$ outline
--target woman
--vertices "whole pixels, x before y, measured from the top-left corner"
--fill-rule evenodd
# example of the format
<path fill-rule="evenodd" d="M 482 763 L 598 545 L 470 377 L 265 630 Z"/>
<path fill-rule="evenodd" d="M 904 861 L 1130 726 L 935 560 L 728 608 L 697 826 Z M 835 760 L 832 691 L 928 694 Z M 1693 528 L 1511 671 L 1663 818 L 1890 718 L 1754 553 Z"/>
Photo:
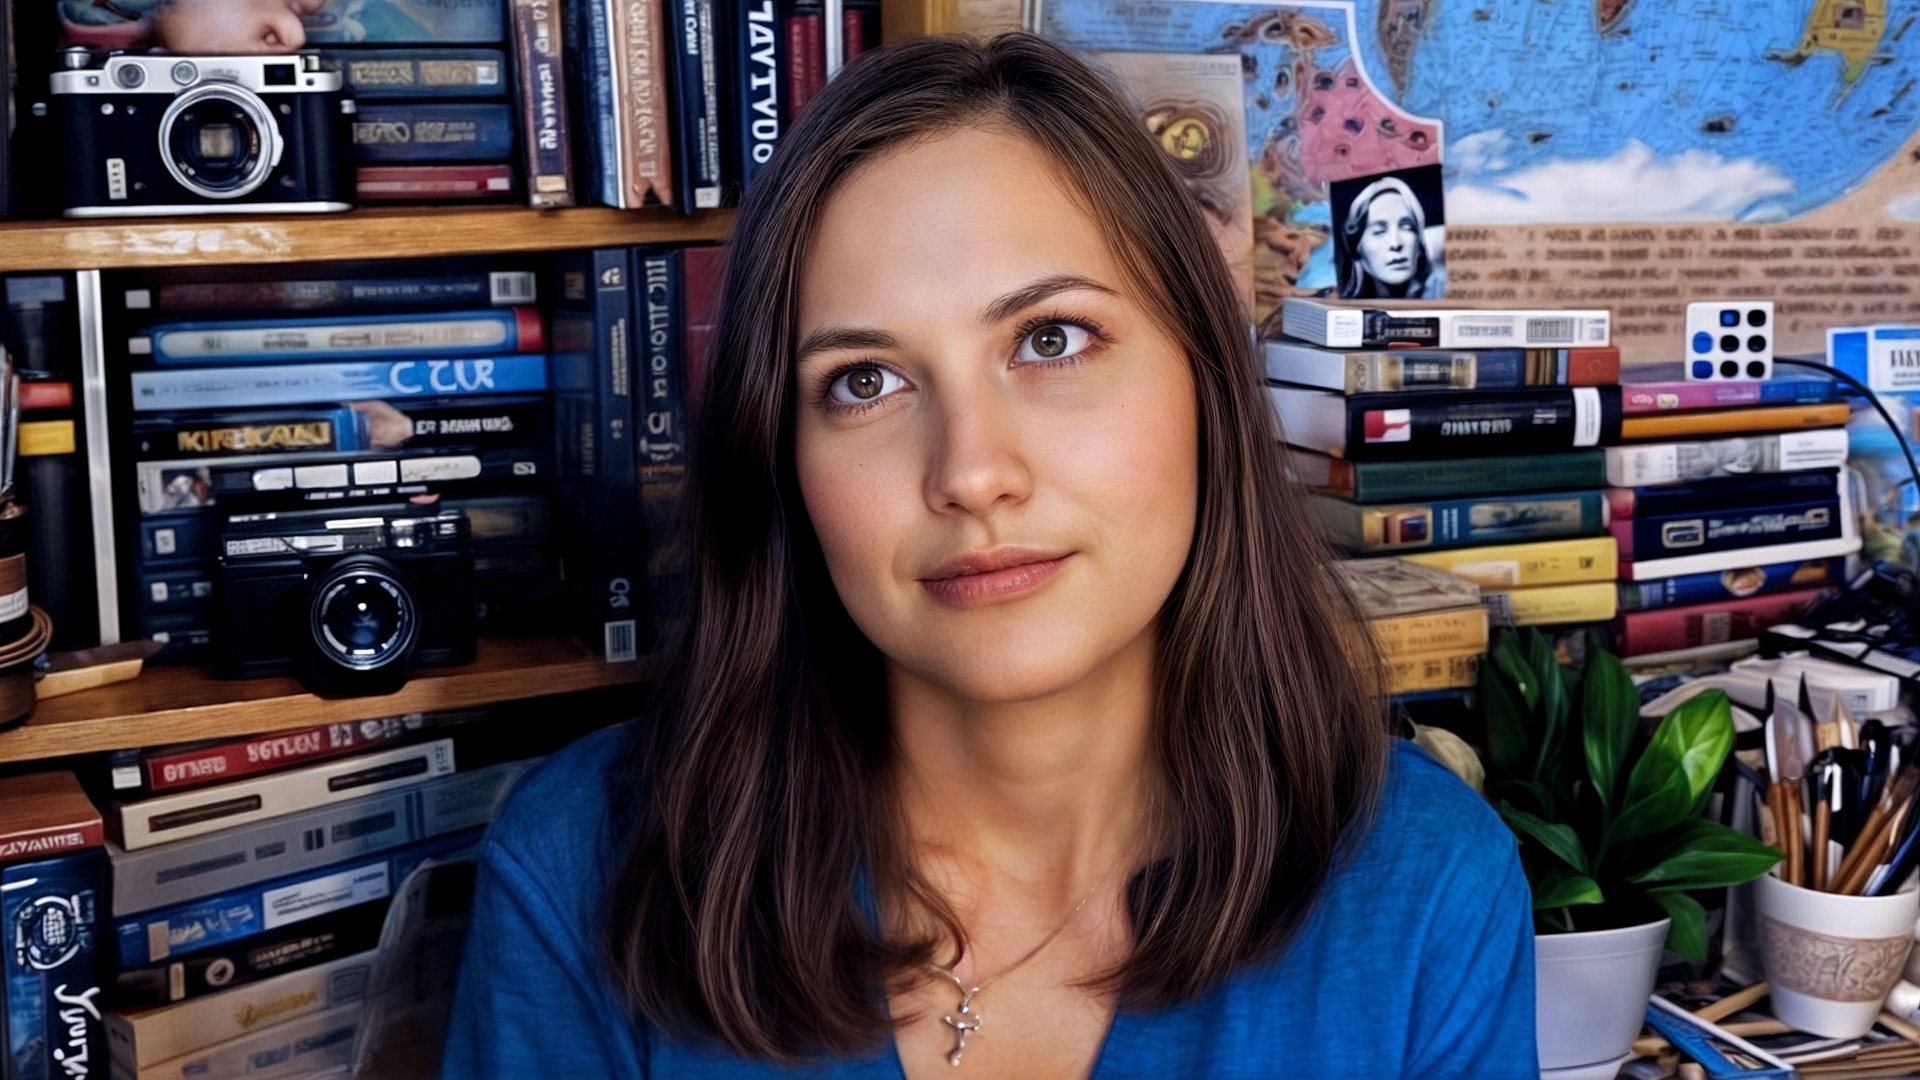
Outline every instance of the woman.
<path fill-rule="evenodd" d="M 1404 180 L 1388 175 L 1363 188 L 1350 205 L 1340 232 L 1342 276 L 1340 296 L 1344 298 L 1415 298 L 1437 296 L 1441 293 L 1434 280 L 1435 267 L 1427 248 L 1425 213 L 1421 203 Z"/>
<path fill-rule="evenodd" d="M 646 726 L 603 731 L 566 750 L 522 785 L 483 845 L 473 927 L 447 1053 L 448 1077 L 767 1077 L 799 1065 L 833 1077 L 1318 1075 L 1513 1078 L 1535 1075 L 1529 897 L 1508 834 L 1482 801 L 1416 750 L 1390 749 L 1345 607 L 1332 596 L 1299 499 L 1288 487 L 1235 290 L 1198 210 L 1117 95 L 1062 49 L 1025 34 L 986 43 L 920 38 L 861 57 L 811 103 L 740 210 L 689 491 L 697 607 Z"/>

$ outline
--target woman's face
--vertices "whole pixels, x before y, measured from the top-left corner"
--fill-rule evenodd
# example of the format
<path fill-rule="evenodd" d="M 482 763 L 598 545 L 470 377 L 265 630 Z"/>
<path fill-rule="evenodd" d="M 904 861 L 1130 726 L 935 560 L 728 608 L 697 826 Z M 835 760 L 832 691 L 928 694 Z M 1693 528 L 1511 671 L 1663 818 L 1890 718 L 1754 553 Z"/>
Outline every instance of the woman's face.
<path fill-rule="evenodd" d="M 1414 274 L 1420 241 L 1418 225 L 1411 208 L 1399 193 L 1388 191 L 1376 197 L 1368 206 L 1367 217 L 1358 245 L 1358 252 L 1364 270 L 1377 281 L 1396 286 L 1406 284 Z"/>
<path fill-rule="evenodd" d="M 966 128 L 892 151 L 852 173 L 827 200 L 801 271 L 796 384 L 796 458 L 800 487 L 838 594 L 858 626 L 898 669 L 964 699 L 985 702 L 1029 700 L 1073 687 L 1151 629 L 1187 558 L 1197 507 L 1198 443 L 1195 395 L 1187 359 L 1132 296 L 1095 223 L 1062 191 L 1044 154 L 1016 136 Z"/>

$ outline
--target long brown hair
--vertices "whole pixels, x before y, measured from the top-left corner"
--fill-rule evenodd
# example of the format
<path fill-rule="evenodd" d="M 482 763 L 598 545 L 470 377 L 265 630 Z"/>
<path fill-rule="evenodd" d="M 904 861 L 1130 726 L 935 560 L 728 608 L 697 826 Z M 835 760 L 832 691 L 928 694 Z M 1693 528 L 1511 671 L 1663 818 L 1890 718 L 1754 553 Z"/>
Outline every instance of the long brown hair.
<path fill-rule="evenodd" d="M 1309 913 L 1341 839 L 1372 805 L 1384 771 L 1386 736 L 1365 663 L 1344 647 L 1353 615 L 1327 584 L 1322 551 L 1285 474 L 1241 299 L 1201 214 L 1122 98 L 1070 52 L 1029 34 L 1008 34 L 983 44 L 957 38 L 915 38 L 860 57 L 815 98 L 757 178 L 735 221 L 706 398 L 686 486 L 694 608 L 622 781 L 633 842 L 610 886 L 603 934 L 615 979 L 641 1017 L 671 1033 L 716 1041 L 746 1056 L 786 1061 L 872 1049 L 890 1030 L 881 990 L 954 941 L 885 942 L 876 931 L 873 895 L 924 901 L 933 895 L 911 865 L 875 780 L 890 750 L 881 656 L 854 626 L 833 589 L 795 481 L 793 359 L 799 265 L 825 197 L 850 170 L 908 141 L 969 125 L 995 125 L 1039 146 L 1104 233 L 1136 293 L 1190 359 L 1199 411 L 1201 487 L 1192 553 L 1160 616 L 1157 739 L 1166 785 L 1159 824 L 1173 853 L 1133 880 L 1134 949 L 1107 979 L 1127 1008 L 1190 1001 L 1241 965 L 1276 955 Z M 933 910 L 934 922 L 957 932 L 951 913 Z"/>

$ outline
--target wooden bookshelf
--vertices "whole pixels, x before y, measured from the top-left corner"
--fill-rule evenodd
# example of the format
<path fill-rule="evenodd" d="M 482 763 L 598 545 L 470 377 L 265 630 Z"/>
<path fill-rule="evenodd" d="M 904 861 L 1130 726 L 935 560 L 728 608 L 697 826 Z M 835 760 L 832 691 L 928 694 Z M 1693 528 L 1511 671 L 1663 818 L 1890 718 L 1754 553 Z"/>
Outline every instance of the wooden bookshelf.
<path fill-rule="evenodd" d="M 701 211 L 690 215 L 669 208 L 628 211 L 594 208 L 541 211 L 520 207 L 462 207 L 371 208 L 331 214 L 268 216 L 228 215 L 184 218 L 23 221 L 0 224 L 0 272 L 113 269 L 143 267 L 277 263 L 564 250 L 607 245 L 670 244 L 717 241 L 723 237 L 734 215 L 730 210 Z"/>
<path fill-rule="evenodd" d="M 22 761 L 104 750 L 257 734 L 290 728 L 458 708 L 641 682 L 650 676 L 654 666 L 647 660 L 610 665 L 571 638 L 483 639 L 476 663 L 460 667 L 419 670 L 401 691 L 387 696 L 322 699 L 306 692 L 292 677 L 222 681 L 203 668 L 151 668 L 134 680 L 42 701 L 24 726 L 0 734 L 0 762 Z"/>

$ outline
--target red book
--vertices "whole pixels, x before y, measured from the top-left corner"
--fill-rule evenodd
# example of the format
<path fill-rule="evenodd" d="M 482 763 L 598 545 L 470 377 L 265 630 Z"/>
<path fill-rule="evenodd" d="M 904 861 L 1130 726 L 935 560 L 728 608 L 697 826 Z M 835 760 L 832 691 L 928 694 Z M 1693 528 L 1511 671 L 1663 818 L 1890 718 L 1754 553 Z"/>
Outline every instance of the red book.
<path fill-rule="evenodd" d="M 24 412 L 65 409 L 72 408 L 74 403 L 73 384 L 67 381 L 31 381 L 23 380 L 20 385 L 20 409 Z"/>
<path fill-rule="evenodd" d="M 468 200 L 509 197 L 513 194 L 513 168 L 507 164 L 424 166 L 367 166 L 356 169 L 356 186 L 358 197 L 364 201 Z"/>
<path fill-rule="evenodd" d="M 687 395 L 690 403 L 697 404 L 704 399 L 710 344 L 716 325 L 727 248 L 723 245 L 687 247 L 683 251 L 684 354 L 687 378 Z"/>
<path fill-rule="evenodd" d="M 1565 348 L 1567 367 L 1566 386 L 1602 386 L 1615 384 L 1619 381 L 1621 368 L 1621 355 L 1618 347 Z"/>
<path fill-rule="evenodd" d="M 101 817 L 71 772 L 42 772 L 0 778 L 0 864 L 57 855 L 102 844 L 104 839 Z"/>
<path fill-rule="evenodd" d="M 147 789 L 153 792 L 190 788 L 356 753 L 410 736 L 426 726 L 418 715 L 348 723 L 330 724 L 225 742 L 149 752 L 141 760 Z"/>
<path fill-rule="evenodd" d="M 807 45 L 806 15 L 795 15 L 786 19 L 787 54 L 790 62 L 786 72 L 789 107 L 789 124 L 797 117 L 811 95 L 812 82 L 807 70 L 810 58 Z"/>
<path fill-rule="evenodd" d="M 1615 642 L 1622 656 L 1636 656 L 1759 637 L 1760 633 L 1773 625 L 1791 622 L 1832 590 L 1810 589 L 1690 606 L 1625 613 L 1615 620 Z"/>

